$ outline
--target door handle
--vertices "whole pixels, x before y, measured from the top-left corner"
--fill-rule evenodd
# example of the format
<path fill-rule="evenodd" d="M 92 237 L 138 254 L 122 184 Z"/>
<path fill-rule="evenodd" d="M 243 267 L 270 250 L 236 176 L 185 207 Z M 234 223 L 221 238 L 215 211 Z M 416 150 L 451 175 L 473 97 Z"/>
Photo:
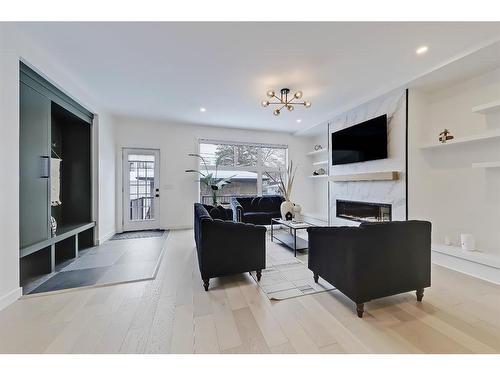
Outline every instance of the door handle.
<path fill-rule="evenodd" d="M 40 177 L 43 178 L 50 178 L 50 158 L 47 156 L 41 156 L 41 172 Z"/>
<path fill-rule="evenodd" d="M 161 196 L 157 193 L 158 194 L 155 194 L 156 199 L 157 198 Z"/>

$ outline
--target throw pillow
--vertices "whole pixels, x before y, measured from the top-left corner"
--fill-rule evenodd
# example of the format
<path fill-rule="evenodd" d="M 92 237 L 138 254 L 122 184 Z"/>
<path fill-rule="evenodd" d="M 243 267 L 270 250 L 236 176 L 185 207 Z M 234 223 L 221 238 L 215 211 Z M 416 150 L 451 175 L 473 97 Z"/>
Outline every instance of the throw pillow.
<path fill-rule="evenodd" d="M 228 220 L 228 219 L 227 215 L 226 210 L 223 206 L 219 205 L 217 208 L 220 214 L 220 219 L 223 220 Z"/>
<path fill-rule="evenodd" d="M 215 207 L 211 209 L 209 213 L 212 219 L 221 219 L 221 215 L 220 210 L 216 207 Z"/>
<path fill-rule="evenodd" d="M 251 204 L 251 209 L 256 210 L 259 208 L 259 204 L 261 197 L 256 197 L 252 199 Z"/>
<path fill-rule="evenodd" d="M 259 210 L 262 211 L 267 212 L 272 211 L 275 205 L 273 202 L 273 200 L 268 197 L 263 197 L 260 199 L 259 206 Z"/>

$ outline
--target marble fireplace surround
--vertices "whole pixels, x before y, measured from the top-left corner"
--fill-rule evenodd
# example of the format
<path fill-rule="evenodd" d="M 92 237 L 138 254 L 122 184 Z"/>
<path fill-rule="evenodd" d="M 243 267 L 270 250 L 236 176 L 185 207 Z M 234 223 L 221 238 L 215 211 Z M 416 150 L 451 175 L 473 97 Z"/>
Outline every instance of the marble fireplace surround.
<path fill-rule="evenodd" d="M 331 225 L 348 225 L 357 226 L 360 222 L 337 217 L 336 211 L 337 200 L 367 202 L 378 202 L 391 205 L 392 220 L 406 220 L 406 90 L 396 90 L 357 107 L 333 118 L 329 123 L 329 137 L 334 132 L 384 114 L 388 115 L 388 159 L 332 166 L 330 167 L 329 190 L 329 215 Z M 398 179 L 388 180 L 340 181 L 334 181 L 334 175 L 343 175 L 385 172 L 398 172 Z"/>

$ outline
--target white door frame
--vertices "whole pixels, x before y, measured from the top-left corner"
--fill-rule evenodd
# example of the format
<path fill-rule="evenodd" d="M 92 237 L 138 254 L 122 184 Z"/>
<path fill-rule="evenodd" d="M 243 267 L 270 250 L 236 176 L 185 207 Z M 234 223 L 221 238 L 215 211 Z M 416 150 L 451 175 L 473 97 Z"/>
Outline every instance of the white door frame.
<path fill-rule="evenodd" d="M 135 148 L 123 147 L 122 150 L 122 206 L 122 230 L 126 231 L 143 230 L 160 229 L 160 150 L 158 149 Z M 155 158 L 154 171 L 155 191 L 152 192 L 152 204 L 154 216 L 152 219 L 130 220 L 130 180 L 128 157 L 130 154 L 149 155 L 153 155 Z"/>

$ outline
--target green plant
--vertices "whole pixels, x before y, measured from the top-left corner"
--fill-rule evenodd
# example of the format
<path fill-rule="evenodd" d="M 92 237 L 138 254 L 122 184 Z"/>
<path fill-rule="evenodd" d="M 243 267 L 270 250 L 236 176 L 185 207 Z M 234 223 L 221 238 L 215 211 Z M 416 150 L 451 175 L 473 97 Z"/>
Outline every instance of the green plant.
<path fill-rule="evenodd" d="M 276 184 L 277 184 L 280 191 L 286 201 L 291 201 L 291 194 L 295 176 L 297 169 L 297 165 L 294 169 L 293 165 L 293 161 L 290 161 L 287 167 L 286 172 L 284 172 L 280 169 L 277 177 L 274 176 L 266 171 L 266 175 Z"/>
<path fill-rule="evenodd" d="M 225 186 L 231 183 L 231 180 L 235 175 L 225 178 L 217 178 L 218 167 L 221 159 L 219 156 L 216 160 L 215 167 L 215 173 L 211 172 L 205 159 L 202 155 L 196 154 L 188 154 L 188 156 L 195 157 L 199 159 L 204 165 L 205 173 L 198 170 L 190 169 L 184 172 L 191 173 L 197 173 L 200 177 L 199 181 L 205 185 L 211 190 L 212 196 L 212 205 L 217 207 L 218 203 L 218 193 L 223 190 Z"/>

